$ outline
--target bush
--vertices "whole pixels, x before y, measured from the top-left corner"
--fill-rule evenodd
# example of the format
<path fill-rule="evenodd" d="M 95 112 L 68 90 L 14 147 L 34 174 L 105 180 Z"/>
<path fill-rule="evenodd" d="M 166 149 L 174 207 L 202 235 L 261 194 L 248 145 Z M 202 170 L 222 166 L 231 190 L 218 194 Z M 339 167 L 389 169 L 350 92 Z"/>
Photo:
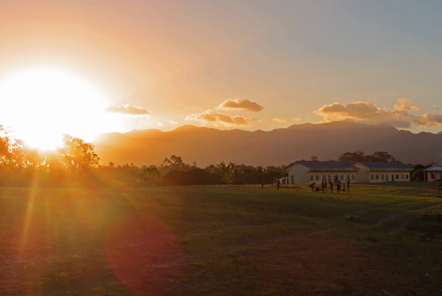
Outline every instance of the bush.
<path fill-rule="evenodd" d="M 188 171 L 173 170 L 167 173 L 163 178 L 163 185 L 169 185 L 173 186 L 178 185 L 213 185 L 218 183 L 216 176 L 212 176 L 211 174 L 204 170 L 199 168 L 194 168 Z"/>

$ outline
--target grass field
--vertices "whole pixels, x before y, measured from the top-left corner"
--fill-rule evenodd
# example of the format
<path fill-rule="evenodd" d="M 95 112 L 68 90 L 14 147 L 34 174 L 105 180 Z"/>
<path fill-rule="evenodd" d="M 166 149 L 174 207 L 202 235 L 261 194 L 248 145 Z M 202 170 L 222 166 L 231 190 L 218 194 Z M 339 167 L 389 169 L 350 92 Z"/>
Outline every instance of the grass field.
<path fill-rule="evenodd" d="M 217 186 L 163 187 L 143 189 L 79 188 L 50 189 L 14 188 L 0 188 L 0 295 L 442 295 L 442 192 L 437 190 L 437 184 L 407 183 L 390 185 L 353 185 L 351 194 L 312 193 L 306 186 L 283 187 L 279 190 L 269 186 L 263 190 L 257 186 Z"/>

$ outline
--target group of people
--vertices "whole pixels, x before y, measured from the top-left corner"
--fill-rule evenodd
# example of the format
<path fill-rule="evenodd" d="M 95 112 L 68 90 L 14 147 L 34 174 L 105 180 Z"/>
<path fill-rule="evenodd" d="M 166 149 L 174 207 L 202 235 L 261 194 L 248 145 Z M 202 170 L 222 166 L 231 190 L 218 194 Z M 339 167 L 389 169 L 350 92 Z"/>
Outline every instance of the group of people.
<path fill-rule="evenodd" d="M 330 179 L 327 183 L 327 179 L 323 179 L 321 183 L 321 189 L 320 189 L 315 186 L 315 181 L 308 186 L 312 188 L 312 191 L 322 191 L 323 193 L 327 192 L 327 187 L 329 186 L 330 193 L 334 193 L 334 184 Z M 339 179 L 336 183 L 336 190 L 339 194 L 342 188 L 343 193 L 344 192 L 350 193 L 350 181 L 348 177 L 345 182 L 346 183 L 342 183 Z"/>
<path fill-rule="evenodd" d="M 316 187 L 316 183 L 314 182 L 309 185 L 312 189 L 312 191 L 322 191 L 323 193 L 327 192 L 327 187 L 329 186 L 330 193 L 334 193 L 334 184 L 330 179 L 327 183 L 327 179 L 323 179 L 321 183 L 321 188 Z M 336 183 L 336 190 L 339 194 L 342 188 L 343 193 L 344 192 L 350 193 L 350 180 L 348 177 L 342 184 L 340 180 L 339 179 Z M 280 183 L 281 183 L 279 179 L 276 179 L 274 183 L 276 187 L 278 191 L 280 187 Z M 262 181 L 261 184 L 261 188 L 264 189 L 264 181 Z"/>

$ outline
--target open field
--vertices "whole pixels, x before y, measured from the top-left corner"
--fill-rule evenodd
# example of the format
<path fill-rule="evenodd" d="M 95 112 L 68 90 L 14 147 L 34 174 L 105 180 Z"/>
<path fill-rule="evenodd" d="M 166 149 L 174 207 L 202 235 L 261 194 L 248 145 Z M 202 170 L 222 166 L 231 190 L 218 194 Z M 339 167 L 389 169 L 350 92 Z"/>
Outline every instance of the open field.
<path fill-rule="evenodd" d="M 0 295 L 442 295 L 442 192 L 437 190 L 437 184 L 409 183 L 388 185 L 353 185 L 349 194 L 312 193 L 306 186 L 283 187 L 279 191 L 269 186 L 262 190 L 257 186 L 220 186 L 164 187 L 143 189 L 77 188 L 49 189 L 15 188 L 0 188 Z"/>

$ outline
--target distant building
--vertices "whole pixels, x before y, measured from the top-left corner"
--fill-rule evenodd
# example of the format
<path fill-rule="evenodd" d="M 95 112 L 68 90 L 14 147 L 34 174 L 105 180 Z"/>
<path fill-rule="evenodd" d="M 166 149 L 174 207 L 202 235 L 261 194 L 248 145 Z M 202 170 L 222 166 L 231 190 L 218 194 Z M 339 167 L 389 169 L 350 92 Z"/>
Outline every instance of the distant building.
<path fill-rule="evenodd" d="M 335 183 L 339 180 L 342 182 L 348 178 L 353 184 L 356 180 L 356 176 L 358 169 L 356 166 L 348 162 L 328 161 L 296 161 L 288 166 L 288 181 L 290 184 L 301 183 L 320 183 L 325 178 L 327 182 L 332 181 Z"/>
<path fill-rule="evenodd" d="M 409 166 L 399 162 L 361 162 L 354 165 L 359 168 L 359 170 L 356 178 L 356 182 L 361 183 L 370 183 L 393 182 L 399 182 L 410 181 L 410 174 L 412 170 Z"/>
<path fill-rule="evenodd" d="M 442 167 L 438 166 L 432 166 L 424 170 L 424 177 L 427 182 L 433 182 L 442 178 Z"/>

